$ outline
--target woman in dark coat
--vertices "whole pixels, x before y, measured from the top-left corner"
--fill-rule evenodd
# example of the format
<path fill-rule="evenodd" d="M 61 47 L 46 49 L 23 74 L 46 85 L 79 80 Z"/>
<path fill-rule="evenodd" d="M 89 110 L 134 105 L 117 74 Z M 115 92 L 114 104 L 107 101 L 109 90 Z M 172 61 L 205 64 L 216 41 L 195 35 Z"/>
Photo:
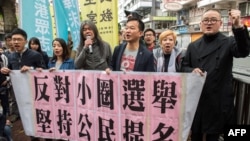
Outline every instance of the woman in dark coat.
<path fill-rule="evenodd" d="M 238 10 L 232 10 L 231 15 L 236 18 L 232 19 L 234 37 L 228 37 L 219 32 L 219 29 L 222 23 L 221 18 L 219 11 L 212 9 L 205 12 L 202 18 L 201 29 L 204 34 L 201 38 L 194 42 L 189 45 L 182 66 L 182 70 L 185 72 L 194 72 L 199 74 L 204 75 L 203 71 L 207 71 L 207 76 L 194 118 L 191 130 L 192 130 L 192 136 L 191 134 L 192 141 L 201 141 L 203 136 L 206 135 L 206 141 L 217 141 L 220 134 L 222 134 L 224 127 L 228 124 L 235 124 L 234 113 L 234 97 L 232 87 L 232 78 L 233 57 L 245 57 L 249 55 L 249 37 L 248 32 L 246 27 L 240 24 L 239 19 L 240 15 Z"/>

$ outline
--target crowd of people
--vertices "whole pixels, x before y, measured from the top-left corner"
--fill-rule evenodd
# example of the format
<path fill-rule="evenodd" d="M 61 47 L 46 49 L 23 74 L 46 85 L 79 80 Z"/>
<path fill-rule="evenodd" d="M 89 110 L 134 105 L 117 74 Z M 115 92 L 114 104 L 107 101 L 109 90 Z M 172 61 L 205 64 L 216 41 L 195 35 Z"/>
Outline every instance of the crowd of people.
<path fill-rule="evenodd" d="M 0 116 L 1 122 L 0 136 L 4 135 L 8 141 L 11 141 L 11 124 L 14 120 L 9 121 L 8 116 L 14 114 L 19 118 L 17 106 L 12 105 L 12 113 L 10 113 L 9 101 L 15 103 L 15 98 L 8 74 L 13 70 L 19 70 L 24 73 L 30 70 L 34 70 L 41 71 L 47 68 L 49 71 L 75 69 L 90 70 L 105 70 L 108 75 L 114 71 L 121 71 L 128 72 L 132 71 L 151 72 L 192 72 L 203 76 L 206 71 L 207 76 L 190 132 L 192 141 L 201 141 L 205 138 L 208 141 L 217 141 L 226 124 L 235 124 L 235 118 L 232 87 L 232 71 L 233 57 L 245 57 L 249 55 L 250 45 L 248 32 L 246 26 L 242 25 L 240 21 L 240 10 L 231 10 L 230 13 L 234 36 L 225 36 L 219 30 L 222 24 L 220 11 L 213 9 L 208 9 L 203 15 L 200 24 L 203 36 L 197 40 L 189 44 L 186 51 L 181 50 L 176 47 L 177 41 L 177 36 L 175 32 L 171 30 L 166 30 L 161 33 L 159 37 L 159 42 L 156 42 L 156 34 L 154 30 L 149 28 L 145 30 L 144 24 L 141 19 L 142 16 L 135 12 L 125 11 L 128 18 L 125 28 L 120 31 L 120 42 L 114 49 L 113 54 L 110 44 L 102 39 L 95 24 L 91 21 L 87 20 L 82 22 L 80 29 L 80 42 L 73 59 L 70 54 L 69 47 L 66 41 L 60 38 L 56 38 L 52 41 L 53 55 L 50 59 L 47 54 L 41 50 L 41 45 L 39 39 L 34 36 L 27 41 L 28 37 L 26 32 L 20 28 L 14 29 L 12 33 L 6 35 L 5 39 L 7 50 L 0 50 L 1 57 L 0 58 L 1 71 L 0 78 L 0 95 L 3 112 Z M 34 141 L 40 138 L 31 137 Z M 24 46 L 28 43 L 28 49 Z"/>

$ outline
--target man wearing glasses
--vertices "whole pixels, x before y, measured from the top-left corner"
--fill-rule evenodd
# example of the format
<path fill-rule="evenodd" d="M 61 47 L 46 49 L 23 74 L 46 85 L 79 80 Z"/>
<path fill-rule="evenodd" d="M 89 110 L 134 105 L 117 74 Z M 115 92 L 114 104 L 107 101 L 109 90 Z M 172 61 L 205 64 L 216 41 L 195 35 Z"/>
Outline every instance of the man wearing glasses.
<path fill-rule="evenodd" d="M 160 47 L 156 45 L 156 34 L 154 30 L 150 28 L 149 28 L 144 31 L 144 35 L 143 38 L 144 36 L 144 41 L 146 45 L 148 50 L 152 52 L 153 50 L 154 49 Z"/>
<path fill-rule="evenodd" d="M 1 70 L 1 73 L 5 74 L 9 74 L 11 70 L 11 69 L 16 70 L 21 70 L 21 72 L 25 72 L 29 70 L 46 68 L 45 67 L 42 57 L 38 52 L 34 51 L 31 50 L 25 47 L 25 46 L 27 42 L 27 33 L 23 30 L 19 28 L 17 28 L 12 31 L 12 43 L 16 51 L 17 52 L 12 53 L 8 58 L 8 63 L 9 61 L 8 68 L 4 66 Z"/>
<path fill-rule="evenodd" d="M 199 39 L 189 44 L 182 66 L 182 71 L 187 72 L 193 72 L 198 74 L 204 77 L 204 72 L 207 72 L 207 76 L 199 102 L 195 115 L 191 129 L 191 141 L 202 141 L 202 137 L 206 138 L 206 141 L 217 141 L 221 133 L 222 135 L 224 127 L 227 125 L 236 123 L 234 109 L 234 97 L 232 89 L 232 75 L 233 57 L 239 58 L 240 57 L 245 57 L 249 55 L 249 48 L 250 48 L 248 31 L 246 26 L 242 25 L 240 19 L 240 10 L 233 10 L 229 11 L 230 22 L 232 23 L 232 29 L 234 36 L 229 37 L 222 34 L 219 30 L 222 24 L 220 11 L 213 9 L 209 9 L 203 14 L 202 19 L 200 23 L 201 30 L 204 35 Z"/>
<path fill-rule="evenodd" d="M 1 69 L 1 73 L 4 74 L 8 74 L 12 71 L 10 70 L 19 70 L 24 73 L 25 72 L 35 69 L 40 70 L 45 67 L 41 54 L 37 52 L 27 48 L 25 46 L 27 42 L 27 33 L 23 30 L 19 28 L 17 28 L 12 31 L 11 36 L 12 44 L 16 51 L 8 55 L 8 67 L 2 67 Z M 32 137 L 31 136 L 31 140 L 34 141 L 39 140 L 38 138 Z M 17 117 L 15 117 L 16 119 L 16 121 L 19 117 L 19 112 L 15 113 Z"/>

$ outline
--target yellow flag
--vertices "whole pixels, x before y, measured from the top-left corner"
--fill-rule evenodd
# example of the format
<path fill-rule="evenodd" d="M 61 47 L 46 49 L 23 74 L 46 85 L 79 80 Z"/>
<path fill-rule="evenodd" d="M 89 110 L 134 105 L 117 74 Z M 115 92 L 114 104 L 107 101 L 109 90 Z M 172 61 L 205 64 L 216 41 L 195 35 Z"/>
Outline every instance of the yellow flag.
<path fill-rule="evenodd" d="M 89 20 L 93 21 L 96 25 L 101 36 L 104 41 L 108 42 L 113 49 L 114 49 L 114 47 L 118 45 L 118 18 L 117 4 L 117 0 L 80 0 L 79 2 L 81 15 L 82 21 L 85 20 Z"/>
<path fill-rule="evenodd" d="M 53 34 L 52 35 L 53 39 L 56 38 L 56 30 L 55 21 L 54 14 L 55 16 L 54 11 L 52 3 L 50 6 L 50 10 L 49 10 L 51 14 L 52 18 L 51 17 L 52 23 L 52 32 Z"/>

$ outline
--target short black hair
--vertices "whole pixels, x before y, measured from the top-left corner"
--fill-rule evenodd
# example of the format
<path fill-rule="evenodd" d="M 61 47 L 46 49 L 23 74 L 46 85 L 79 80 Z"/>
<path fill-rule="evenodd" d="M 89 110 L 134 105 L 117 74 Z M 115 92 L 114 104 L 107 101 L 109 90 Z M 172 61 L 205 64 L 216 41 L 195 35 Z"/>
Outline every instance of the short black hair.
<path fill-rule="evenodd" d="M 153 29 L 149 28 L 145 30 L 144 33 L 144 37 L 145 35 L 145 33 L 149 31 L 151 31 L 153 34 L 153 36 L 156 36 L 156 33 Z"/>
<path fill-rule="evenodd" d="M 11 36 L 12 36 L 16 34 L 18 34 L 22 35 L 25 39 L 26 41 L 27 39 L 27 34 L 23 29 L 19 28 L 16 28 L 12 31 Z"/>
<path fill-rule="evenodd" d="M 12 35 L 11 33 L 6 33 L 4 37 L 5 41 L 8 39 L 11 39 Z"/>
<path fill-rule="evenodd" d="M 138 21 L 139 25 L 139 29 L 140 31 L 144 31 L 145 26 L 143 22 L 139 19 L 135 17 L 132 17 L 128 19 L 126 23 L 130 22 L 131 21 Z"/>

